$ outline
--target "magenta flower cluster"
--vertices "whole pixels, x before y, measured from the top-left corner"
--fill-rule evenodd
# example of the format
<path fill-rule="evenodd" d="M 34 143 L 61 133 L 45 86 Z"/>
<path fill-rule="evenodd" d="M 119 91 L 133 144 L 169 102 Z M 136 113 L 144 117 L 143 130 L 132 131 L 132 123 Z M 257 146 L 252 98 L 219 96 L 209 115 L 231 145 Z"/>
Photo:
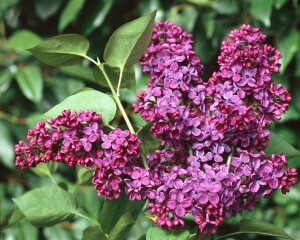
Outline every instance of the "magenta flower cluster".
<path fill-rule="evenodd" d="M 102 116 L 92 111 L 84 110 L 78 114 L 69 110 L 64 110 L 60 116 L 54 117 L 46 122 L 42 121 L 37 123 L 35 127 L 29 130 L 27 136 L 28 144 L 21 140 L 15 147 L 16 158 L 15 165 L 25 170 L 31 167 L 35 167 L 38 163 L 52 161 L 61 162 L 71 167 L 78 165 L 87 168 L 92 168 L 96 167 L 92 181 L 100 196 L 112 200 L 118 198 L 121 192 L 120 185 L 124 182 L 125 174 L 123 169 L 128 165 L 141 166 L 140 157 L 140 141 L 136 135 L 132 134 L 127 130 L 123 131 L 118 128 L 113 130 L 106 135 L 103 131 Z"/>
<path fill-rule="evenodd" d="M 66 110 L 59 116 L 45 122 L 41 122 L 28 132 L 29 145 L 22 141 L 15 146 L 16 158 L 16 166 L 27 169 L 41 162 L 53 161 L 62 162 L 70 166 L 79 165 L 89 168 L 95 167 L 92 181 L 100 196 L 112 200 L 118 198 L 123 190 L 130 200 L 148 200 L 147 208 L 154 223 L 164 229 L 171 229 L 184 226 L 184 216 L 188 213 L 192 214 L 202 234 L 215 233 L 218 226 L 225 217 L 231 217 L 246 210 L 251 211 L 257 203 L 259 196 L 269 196 L 273 190 L 280 189 L 285 195 L 297 179 L 296 169 L 288 168 L 284 154 L 268 156 L 263 152 L 269 141 L 269 132 L 266 127 L 274 121 L 279 120 L 288 107 L 291 97 L 287 90 L 280 84 L 275 85 L 271 74 L 279 72 L 280 51 L 265 43 L 266 36 L 259 32 L 258 28 L 243 25 L 240 30 L 233 30 L 222 44 L 221 54 L 218 58 L 219 68 L 208 81 L 202 81 L 201 74 L 204 69 L 192 47 L 192 36 L 171 22 L 156 22 L 151 42 L 141 61 L 144 73 L 150 75 L 148 89 L 137 94 L 137 102 L 133 105 L 135 113 L 139 113 L 143 119 L 152 124 L 151 131 L 161 142 L 161 148 L 146 156 L 148 167 L 143 167 L 139 138 L 128 131 L 117 128 L 107 133 L 104 132 L 100 114 L 87 110 L 77 113 Z"/>
<path fill-rule="evenodd" d="M 240 30 L 233 30 L 222 44 L 221 54 L 218 58 L 219 70 L 205 83 L 201 78 L 202 67 L 200 60 L 192 49 L 192 36 L 167 20 L 156 24 L 151 43 L 141 61 L 144 73 L 151 75 L 148 89 L 139 93 L 137 97 L 138 103 L 134 104 L 134 110 L 145 120 L 152 123 L 151 132 L 160 139 L 164 149 L 147 156 L 150 168 L 149 173 L 156 176 L 155 187 L 150 185 L 150 190 L 146 193 L 149 200 L 148 207 L 151 214 L 155 215 L 155 223 L 166 230 L 184 224 L 183 218 L 187 212 L 192 214 L 202 233 L 214 233 L 224 217 L 230 217 L 247 210 L 252 210 L 256 204 L 260 195 L 267 196 L 275 189 L 281 189 L 285 194 L 296 181 L 297 169 L 289 169 L 284 154 L 267 157 L 263 151 L 269 142 L 269 132 L 265 127 L 278 119 L 287 110 L 291 97 L 287 90 L 282 85 L 273 83 L 272 74 L 279 71 L 280 52 L 264 42 L 266 38 L 258 29 L 244 24 Z"/>

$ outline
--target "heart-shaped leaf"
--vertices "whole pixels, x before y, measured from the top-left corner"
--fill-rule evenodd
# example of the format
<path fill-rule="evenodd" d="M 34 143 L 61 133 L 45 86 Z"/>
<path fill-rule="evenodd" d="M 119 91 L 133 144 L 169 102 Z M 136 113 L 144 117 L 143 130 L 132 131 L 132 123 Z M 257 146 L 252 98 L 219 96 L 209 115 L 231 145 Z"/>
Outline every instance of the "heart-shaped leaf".
<path fill-rule="evenodd" d="M 51 109 L 42 116 L 43 119 L 48 119 L 61 114 L 63 110 L 68 109 L 78 112 L 82 111 L 87 109 L 92 110 L 102 115 L 103 124 L 107 125 L 114 117 L 116 113 L 116 105 L 113 99 L 109 96 L 99 91 L 93 89 L 83 90 L 67 98 L 63 101 Z"/>
<path fill-rule="evenodd" d="M 42 42 L 36 46 L 27 50 L 30 52 L 41 61 L 49 65 L 56 66 L 69 66 L 76 65 L 82 62 L 83 58 L 85 57 L 87 52 L 89 48 L 89 44 L 88 40 L 84 37 L 78 34 L 62 34 L 64 35 L 59 35 L 46 40 Z"/>

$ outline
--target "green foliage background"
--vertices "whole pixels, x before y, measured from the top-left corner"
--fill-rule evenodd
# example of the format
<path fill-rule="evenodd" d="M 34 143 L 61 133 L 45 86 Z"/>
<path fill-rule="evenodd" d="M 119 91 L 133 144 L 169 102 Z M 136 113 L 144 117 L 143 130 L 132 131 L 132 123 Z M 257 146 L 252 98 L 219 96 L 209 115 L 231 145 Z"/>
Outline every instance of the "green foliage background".
<path fill-rule="evenodd" d="M 10 228 L 4 227 L 15 206 L 13 199 L 32 189 L 49 185 L 51 181 L 43 171 L 23 171 L 14 168 L 14 145 L 20 139 L 25 139 L 28 128 L 32 127 L 42 114 L 76 91 L 84 87 L 92 87 L 99 88 L 94 81 L 92 67 L 85 60 L 82 65 L 74 67 L 49 67 L 36 60 L 26 49 L 34 46 L 44 39 L 63 33 L 78 33 L 87 37 L 91 44 L 88 55 L 92 57 L 102 56 L 105 45 L 113 31 L 122 24 L 158 9 L 156 20 L 171 20 L 189 32 L 194 34 L 195 46 L 205 68 L 203 79 L 207 79 L 217 68 L 216 60 L 220 50 L 220 43 L 232 29 L 237 28 L 244 23 L 258 26 L 267 36 L 267 41 L 277 47 L 283 54 L 281 74 L 274 77 L 276 83 L 280 83 L 289 89 L 293 98 L 290 108 L 281 121 L 270 126 L 271 130 L 286 140 L 296 149 L 300 149 L 300 2 L 296 0 L 191 0 L 184 1 L 156 0 L 8 0 L 0 0 L 0 7 L 0 204 L 0 223 L 2 227 L 0 235 L 0 239 L 82 239 L 82 233 L 89 223 L 81 218 L 71 218 L 71 221 L 48 227 L 34 227 L 28 222 L 24 220 Z M 300 182 L 285 196 L 278 192 L 269 199 L 261 199 L 259 206 L 252 213 L 245 213 L 244 218 L 252 218 L 267 221 L 283 228 L 292 236 L 300 238 Z M 59 165 L 53 176 L 57 182 L 66 182 L 69 189 L 79 186 L 77 190 L 82 201 L 95 218 L 99 217 L 99 210 L 103 203 L 96 193 L 81 169 L 72 169 Z M 147 77 L 143 76 L 139 67 L 135 66 L 135 77 L 129 72 L 126 88 L 120 93 L 129 115 L 135 124 L 141 125 L 145 124 L 139 117 L 132 114 L 131 103 L 135 101 L 135 94 L 140 89 L 146 88 Z M 140 221 L 129 234 L 128 239 L 136 239 L 145 232 L 150 223 L 142 216 Z M 234 228 L 242 217 L 227 220 L 219 229 L 224 232 Z M 293 154 L 287 158 L 290 166 L 300 169 L 300 154 Z M 113 123 L 115 126 L 124 124 L 118 114 Z M 268 239 L 267 237 L 243 236 L 243 239 Z M 108 88 L 104 86 L 100 91 L 107 92 Z M 282 147 L 279 141 L 278 148 Z"/>

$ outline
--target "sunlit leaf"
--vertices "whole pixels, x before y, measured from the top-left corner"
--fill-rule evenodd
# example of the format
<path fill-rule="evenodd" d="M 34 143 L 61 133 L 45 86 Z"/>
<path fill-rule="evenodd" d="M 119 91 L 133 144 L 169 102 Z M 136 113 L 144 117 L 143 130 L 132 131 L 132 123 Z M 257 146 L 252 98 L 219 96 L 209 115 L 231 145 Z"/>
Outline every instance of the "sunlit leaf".
<path fill-rule="evenodd" d="M 131 66 L 139 60 L 148 46 L 151 39 L 154 22 L 156 11 L 142 17 L 127 23 L 118 28 L 112 35 L 109 40 L 105 48 L 104 53 L 104 58 L 105 62 L 114 67 L 117 67 L 121 69 Z"/>
<path fill-rule="evenodd" d="M 102 115 L 103 124 L 107 125 L 114 117 L 116 113 L 116 105 L 113 99 L 109 96 L 99 91 L 88 89 L 90 90 L 84 90 L 73 95 L 67 98 L 63 101 L 51 109 L 42 116 L 43 119 L 48 119 L 61 114 L 63 110 L 68 109 L 78 112 L 82 111 L 87 109 L 92 110 Z"/>
<path fill-rule="evenodd" d="M 41 61 L 49 65 L 56 66 L 69 66 L 76 65 L 82 62 L 83 58 L 85 57 L 87 52 L 89 48 L 89 44 L 88 40 L 84 37 L 78 34 L 62 34 L 64 35 L 59 35 L 46 40 L 42 42 L 36 46 L 27 50 L 30 52 Z"/>
<path fill-rule="evenodd" d="M 64 221 L 68 220 L 75 216 L 76 212 L 76 203 L 73 195 L 65 191 L 59 187 L 54 185 L 32 190 L 17 198 L 13 198 L 13 200 L 24 214 L 27 220 L 31 222 L 34 226 L 50 226 L 58 223 Z"/>
<path fill-rule="evenodd" d="M 39 103 L 42 97 L 43 85 L 43 81 L 40 69 L 36 66 L 25 66 L 27 67 L 22 67 L 18 68 L 18 70 L 16 74 L 16 79 L 19 86 L 23 94 L 30 100 L 31 100 L 36 103 Z"/>
<path fill-rule="evenodd" d="M 58 27 L 58 29 L 60 32 L 64 30 L 66 26 L 72 22 L 75 19 L 82 7 L 85 2 L 85 0 L 70 0 L 66 2 L 68 3 L 67 4 L 64 9 L 60 16 Z"/>
<path fill-rule="evenodd" d="M 262 0 L 264 1 L 258 0 L 251 0 L 251 3 L 250 12 L 256 19 L 261 21 L 263 22 L 265 26 L 269 27 L 271 24 L 270 19 L 272 11 L 273 1 L 274 0 Z"/>

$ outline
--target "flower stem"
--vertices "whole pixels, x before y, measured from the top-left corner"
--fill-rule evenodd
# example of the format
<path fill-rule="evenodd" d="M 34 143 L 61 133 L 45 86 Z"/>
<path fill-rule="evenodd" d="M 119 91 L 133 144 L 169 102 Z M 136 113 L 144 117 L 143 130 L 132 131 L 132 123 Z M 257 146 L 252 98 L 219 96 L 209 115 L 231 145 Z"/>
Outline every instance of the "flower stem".
<path fill-rule="evenodd" d="M 98 58 L 97 57 L 97 62 L 89 57 L 87 56 L 85 56 L 85 58 L 94 63 L 102 72 L 112 93 L 114 99 L 127 125 L 127 126 L 131 133 L 135 134 L 135 132 L 131 123 L 120 100 L 118 95 L 115 90 L 104 68 Z M 124 70 L 121 70 L 120 75 L 120 79 L 121 79 L 123 71 Z M 119 86 L 118 87 L 119 89 Z"/>
<path fill-rule="evenodd" d="M 230 153 L 227 159 L 226 165 L 229 167 L 230 167 L 232 158 L 233 155 L 235 150 L 233 145 Z"/>

